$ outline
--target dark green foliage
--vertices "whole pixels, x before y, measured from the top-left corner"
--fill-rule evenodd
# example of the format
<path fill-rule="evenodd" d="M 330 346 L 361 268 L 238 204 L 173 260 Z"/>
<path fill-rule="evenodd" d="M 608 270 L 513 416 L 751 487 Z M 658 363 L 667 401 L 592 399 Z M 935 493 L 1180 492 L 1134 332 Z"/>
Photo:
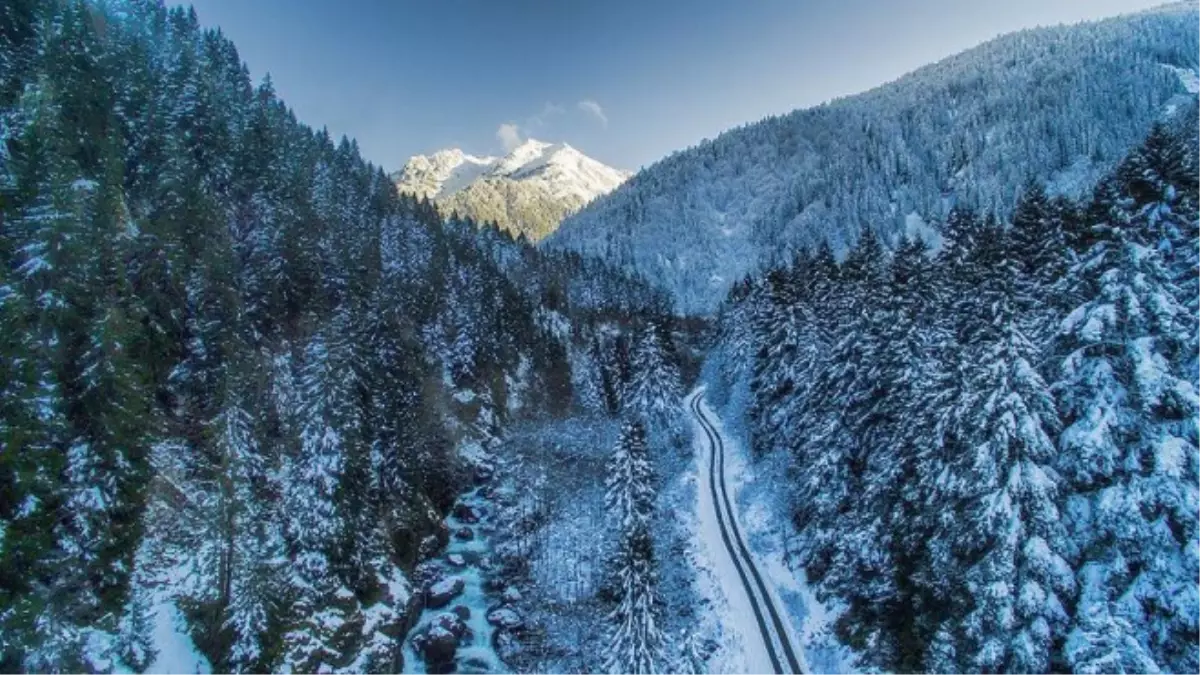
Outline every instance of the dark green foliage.
<path fill-rule="evenodd" d="M 150 1 L 20 0 L 0 7 L 0 660 L 4 669 L 87 671 L 151 664 L 153 613 L 172 601 L 185 613 L 194 642 L 220 671 L 391 669 L 396 636 L 405 624 L 408 580 L 418 549 L 462 489 L 454 417 L 473 429 L 498 425 L 515 414 L 563 414 L 572 399 L 568 340 L 542 318 L 551 309 L 571 319 L 670 307 L 646 285 L 571 254 L 542 255 L 528 245 L 440 214 L 426 201 L 398 197 L 382 170 L 363 161 L 354 142 L 307 129 L 276 96 L 269 79 L 254 87 L 233 45 L 218 32 L 201 30 L 194 11 Z M 475 404 L 454 405 L 450 389 L 471 390 Z M 362 634 L 368 612 L 380 636 Z"/>

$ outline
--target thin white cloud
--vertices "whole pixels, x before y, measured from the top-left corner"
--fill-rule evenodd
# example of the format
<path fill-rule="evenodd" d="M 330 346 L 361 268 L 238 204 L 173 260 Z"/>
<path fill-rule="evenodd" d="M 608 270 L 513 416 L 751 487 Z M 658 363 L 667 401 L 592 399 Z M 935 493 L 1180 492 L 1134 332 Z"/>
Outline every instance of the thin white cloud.
<path fill-rule="evenodd" d="M 550 102 L 546 102 L 539 113 L 529 118 L 526 124 L 526 132 L 531 127 L 545 127 L 550 118 L 565 113 L 564 107 L 558 104 Z"/>
<path fill-rule="evenodd" d="M 522 140 L 520 128 L 514 123 L 502 123 L 496 132 L 496 136 L 503 145 L 506 151 L 510 151 L 520 145 Z"/>
<path fill-rule="evenodd" d="M 601 105 L 593 99 L 585 99 L 578 102 L 577 106 L 581 110 L 595 117 L 601 124 L 604 128 L 608 126 L 608 119 Z"/>

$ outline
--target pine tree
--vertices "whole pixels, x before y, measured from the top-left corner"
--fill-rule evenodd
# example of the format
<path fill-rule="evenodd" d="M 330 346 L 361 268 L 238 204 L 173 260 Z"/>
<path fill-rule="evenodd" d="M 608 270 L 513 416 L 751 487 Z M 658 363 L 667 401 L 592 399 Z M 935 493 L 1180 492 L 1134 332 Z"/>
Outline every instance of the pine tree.
<path fill-rule="evenodd" d="M 340 654 L 334 646 L 334 636 L 347 621 L 333 600 L 341 585 L 335 574 L 336 549 L 344 526 L 338 507 L 338 490 L 344 468 L 344 451 L 352 439 L 346 407 L 353 401 L 346 381 L 349 369 L 343 359 L 341 337 L 332 331 L 315 335 L 306 348 L 298 387 L 299 407 L 295 414 L 300 426 L 300 444 L 286 469 L 284 505 L 293 569 L 290 581 L 294 602 L 291 612 L 295 622 L 285 636 L 285 662 L 298 669 L 314 671 L 339 659 Z"/>
<path fill-rule="evenodd" d="M 749 386 L 754 394 L 753 402 L 748 414 L 753 423 L 754 448 L 775 448 L 787 442 L 786 428 L 797 418 L 796 408 L 807 400 L 806 389 L 816 371 L 818 360 L 827 347 L 819 331 L 808 293 L 811 289 L 801 274 L 820 274 L 824 268 L 816 267 L 810 271 L 808 265 L 802 263 L 790 274 L 781 268 L 766 276 L 766 288 L 752 300 L 754 304 L 751 316 L 755 348 Z"/>
<path fill-rule="evenodd" d="M 229 521 L 228 603 L 223 627 L 233 633 L 227 663 L 232 672 L 249 672 L 271 667 L 264 652 L 263 641 L 280 609 L 278 603 L 284 592 L 286 552 L 282 523 L 276 500 L 281 492 L 278 461 L 259 440 L 262 436 L 255 419 L 250 416 L 243 396 L 250 392 L 252 401 L 266 403 L 251 383 L 261 371 L 254 367 L 235 379 L 235 389 L 216 425 L 227 458 L 231 497 Z"/>
<path fill-rule="evenodd" d="M 605 668 L 611 673 L 656 673 L 663 665 L 662 638 L 658 624 L 659 604 L 657 585 L 657 572 L 650 526 L 654 505 L 654 488 L 644 429 L 639 421 L 624 424 L 608 466 L 606 505 L 610 519 L 618 533 L 617 548 L 609 563 L 615 577 L 619 604 L 610 615 L 609 646 L 605 658 Z"/>
<path fill-rule="evenodd" d="M 1071 655 L 1089 665 L 1098 651 L 1118 648 L 1126 652 L 1134 639 L 1145 652 L 1134 660 L 1151 659 L 1158 668 L 1174 671 L 1195 670 L 1198 658 L 1193 629 L 1199 615 L 1196 588 L 1189 580 L 1199 572 L 1194 554 L 1197 544 L 1197 415 L 1200 410 L 1195 385 L 1184 375 L 1183 348 L 1193 339 L 1194 319 L 1177 301 L 1178 291 L 1155 249 L 1139 242 L 1152 227 L 1147 210 L 1135 211 L 1136 203 L 1125 190 L 1104 188 L 1091 212 L 1104 218 L 1094 226 L 1096 241 L 1070 272 L 1075 291 L 1084 301 L 1063 321 L 1062 348 L 1066 355 L 1057 387 L 1067 426 L 1060 439 L 1061 469 L 1075 490 L 1070 502 L 1076 546 L 1083 552 L 1081 579 L 1085 590 L 1071 638 Z"/>
<path fill-rule="evenodd" d="M 630 414 L 639 415 L 651 423 L 662 424 L 669 427 L 677 424 L 679 403 L 682 396 L 682 386 L 678 369 L 668 348 L 662 327 L 652 324 L 641 331 L 630 364 L 631 376 L 627 393 L 623 398 L 623 406 Z"/>
<path fill-rule="evenodd" d="M 967 520 L 954 535 L 961 540 L 949 546 L 963 559 L 974 561 L 964 572 L 964 583 L 971 596 L 971 613 L 964 618 L 965 645 L 958 653 L 970 659 L 970 667 L 1042 671 L 1049 668 L 1052 644 L 1061 633 L 1074 583 L 1062 544 L 1066 538 L 1057 507 L 1060 480 L 1052 466 L 1057 417 L 1049 388 L 1033 368 L 1030 357 L 1037 351 L 1011 322 L 1005 336 L 972 350 L 972 371 L 953 411 L 953 448 L 962 455 L 951 457 L 941 479 L 950 493 L 934 497 L 943 509 L 954 503 L 966 510 Z M 945 561 L 951 579 L 959 561 Z"/>
<path fill-rule="evenodd" d="M 1014 282 L 1022 287 L 1018 294 L 1024 304 L 1020 309 L 1020 317 L 1025 333 L 1040 348 L 1048 345 L 1053 336 L 1061 307 L 1056 296 L 1055 285 L 1065 272 L 1070 260 L 1061 208 L 1048 198 L 1043 187 L 1039 183 L 1029 182 L 1013 214 L 1010 233 L 1014 256 L 1019 262 L 1019 275 Z"/>
<path fill-rule="evenodd" d="M 850 425 L 863 447 L 873 449 L 862 467 L 861 492 L 856 499 L 856 516 L 841 526 L 847 538 L 862 541 L 861 553 L 872 552 L 867 568 L 886 577 L 869 583 L 857 583 L 848 575 L 841 575 L 847 597 L 856 598 L 857 608 L 871 618 L 865 623 L 881 626 L 883 634 L 873 640 L 880 646 L 872 655 L 879 663 L 902 670 L 918 670 L 924 667 L 924 650 L 935 627 L 928 613 L 909 610 L 934 604 L 922 580 L 925 564 L 924 546 L 932 531 L 919 482 L 923 451 L 934 443 L 937 412 L 948 404 L 939 388 L 943 375 L 940 357 L 946 350 L 950 340 L 935 319 L 935 269 L 923 242 L 904 241 L 894 254 L 887 292 L 882 300 L 872 330 L 877 341 L 865 380 L 871 395 L 860 406 Z"/>
<path fill-rule="evenodd" d="M 991 671 L 1044 671 L 1050 668 L 1054 642 L 1063 634 L 1076 584 L 1064 556 L 1065 534 L 1057 507 L 1062 482 L 1052 465 L 1055 455 L 1052 439 L 1058 430 L 1058 416 L 1049 388 L 1034 368 L 1039 353 L 1015 322 L 1020 303 L 1019 267 L 1004 231 L 992 228 L 968 259 L 979 275 L 978 305 L 986 311 L 966 328 L 954 401 L 942 420 L 942 461 L 930 472 L 938 474 L 933 501 L 942 505 L 941 525 L 949 527 L 934 544 L 935 564 L 968 590 L 965 613 L 957 627 L 948 631 L 957 638 L 958 667 Z M 952 504 L 966 516 L 962 523 L 947 506 Z"/>
<path fill-rule="evenodd" d="M 592 347 L 594 339 L 581 347 L 574 347 L 570 352 L 571 387 L 574 393 L 575 405 L 583 410 L 600 412 L 606 409 L 602 367 L 595 357 L 595 351 Z"/>
<path fill-rule="evenodd" d="M 1142 220 L 1145 227 L 1138 232 L 1159 251 L 1167 268 L 1180 275 L 1175 281 L 1182 280 L 1187 272 L 1195 272 L 1197 240 L 1196 223 L 1198 204 L 1197 192 L 1200 188 L 1196 172 L 1195 156 L 1191 157 L 1185 140 L 1173 134 L 1160 122 L 1152 127 L 1144 142 L 1133 150 L 1115 172 L 1115 179 L 1120 182 L 1136 216 Z"/>
<path fill-rule="evenodd" d="M 806 430 L 792 455 L 799 475 L 799 485 L 794 495 L 798 522 L 806 522 L 804 540 L 806 565 L 815 578 L 824 578 L 828 571 L 850 574 L 854 564 L 833 566 L 833 560 L 845 553 L 854 556 L 855 543 L 844 540 L 843 535 L 855 531 L 854 526 L 843 530 L 840 515 L 848 508 L 849 502 L 862 488 L 863 471 L 869 462 L 870 449 L 864 446 L 864 430 L 872 421 L 864 417 L 871 402 L 878 393 L 868 378 L 879 348 L 882 327 L 877 294 L 882 292 L 887 268 L 885 254 L 877 238 L 868 231 L 858 247 L 849 255 L 841 273 L 842 286 L 835 311 L 846 312 L 837 320 L 840 325 L 833 335 L 835 341 L 823 367 L 815 372 L 797 417 L 787 424 Z M 868 544 L 872 538 L 865 531 L 859 530 Z M 886 580 L 891 576 L 884 573 L 879 579 Z"/>

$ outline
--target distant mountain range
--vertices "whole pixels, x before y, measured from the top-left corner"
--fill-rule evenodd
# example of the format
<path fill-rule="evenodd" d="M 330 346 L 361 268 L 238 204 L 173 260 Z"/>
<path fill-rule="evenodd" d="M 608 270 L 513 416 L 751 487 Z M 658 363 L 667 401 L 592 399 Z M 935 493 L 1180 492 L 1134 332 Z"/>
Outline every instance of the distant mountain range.
<path fill-rule="evenodd" d="M 1007 215 L 1028 178 L 1045 181 L 1052 192 L 1073 195 L 1089 191 L 1095 180 L 1144 137 L 1153 121 L 1192 110 L 1197 88 L 1198 20 L 1196 2 L 1185 2 L 1097 22 L 1033 29 L 1006 35 L 867 92 L 735 129 L 657 162 L 568 220 L 543 244 L 595 254 L 659 282 L 674 293 L 678 310 L 690 313 L 712 312 L 735 281 L 797 248 L 828 240 L 839 254 L 855 243 L 863 226 L 873 229 L 892 245 L 905 232 L 937 241 L 936 225 L 957 202 Z"/>
<path fill-rule="evenodd" d="M 629 178 L 630 174 L 598 162 L 565 143 L 555 144 L 529 139 L 503 157 L 477 157 L 456 149 L 443 150 L 430 155 L 413 156 L 393 178 L 400 192 L 430 197 L 448 214 L 452 211 L 480 222 L 494 221 L 503 229 L 536 242 L 553 232 L 565 217 L 577 211 L 597 197 L 608 193 Z"/>

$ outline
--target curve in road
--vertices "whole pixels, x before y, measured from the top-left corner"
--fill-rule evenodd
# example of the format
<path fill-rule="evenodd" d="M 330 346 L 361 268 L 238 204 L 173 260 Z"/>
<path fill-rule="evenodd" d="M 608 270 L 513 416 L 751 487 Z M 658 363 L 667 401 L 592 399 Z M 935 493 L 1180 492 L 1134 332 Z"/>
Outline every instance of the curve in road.
<path fill-rule="evenodd" d="M 703 397 L 703 393 L 692 397 L 691 410 L 708 438 L 712 455 L 709 466 L 709 485 L 716 505 L 717 517 L 722 539 L 733 561 L 749 599 L 773 666 L 777 673 L 789 672 L 798 674 L 803 672 L 777 609 L 738 528 L 724 478 L 724 444 L 718 431 L 705 415 L 700 406 Z M 786 660 L 787 671 L 776 649 L 776 642 L 764 616 L 764 608 Z M 755 585 L 759 593 L 755 594 Z"/>

